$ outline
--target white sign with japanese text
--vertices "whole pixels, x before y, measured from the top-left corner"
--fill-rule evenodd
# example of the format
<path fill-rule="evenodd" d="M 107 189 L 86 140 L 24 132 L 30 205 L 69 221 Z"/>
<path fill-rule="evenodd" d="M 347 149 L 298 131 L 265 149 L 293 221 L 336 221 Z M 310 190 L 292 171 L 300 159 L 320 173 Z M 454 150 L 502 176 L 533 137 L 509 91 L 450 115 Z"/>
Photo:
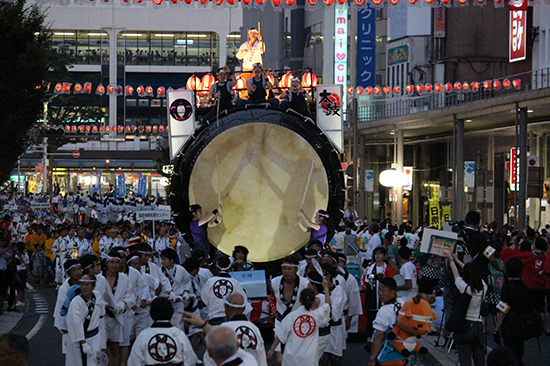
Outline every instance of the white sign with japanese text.
<path fill-rule="evenodd" d="M 343 140 L 342 111 L 343 104 L 342 97 L 342 85 L 318 85 L 316 89 L 315 95 L 317 106 L 317 124 L 341 153 L 343 150 Z"/>
<path fill-rule="evenodd" d="M 161 221 L 167 221 L 171 220 L 171 211 L 167 210 L 148 210 L 144 211 L 136 211 L 136 220 L 140 221 L 144 220 Z"/>

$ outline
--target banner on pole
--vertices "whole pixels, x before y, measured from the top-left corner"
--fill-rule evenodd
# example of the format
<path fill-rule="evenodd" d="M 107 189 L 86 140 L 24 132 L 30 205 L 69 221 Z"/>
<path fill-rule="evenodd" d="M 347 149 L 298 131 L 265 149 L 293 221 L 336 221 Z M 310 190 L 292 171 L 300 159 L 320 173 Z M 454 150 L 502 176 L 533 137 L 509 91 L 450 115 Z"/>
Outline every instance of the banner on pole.
<path fill-rule="evenodd" d="M 429 226 L 434 228 L 441 229 L 440 208 L 439 204 L 439 200 L 435 199 L 431 199 L 430 201 L 429 199 Z"/>

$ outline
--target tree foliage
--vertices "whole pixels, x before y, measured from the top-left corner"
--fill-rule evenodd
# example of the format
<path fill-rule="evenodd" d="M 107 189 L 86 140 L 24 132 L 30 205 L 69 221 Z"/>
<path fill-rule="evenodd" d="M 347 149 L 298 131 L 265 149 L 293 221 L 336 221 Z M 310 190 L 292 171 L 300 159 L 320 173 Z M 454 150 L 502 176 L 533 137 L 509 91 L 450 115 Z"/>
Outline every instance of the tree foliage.
<path fill-rule="evenodd" d="M 38 119 L 42 118 L 45 96 L 44 82 L 48 80 L 48 75 L 57 70 L 66 70 L 66 63 L 50 48 L 51 36 L 45 21 L 45 15 L 37 5 L 27 6 L 24 0 L 17 0 L 12 3 L 0 2 L 0 48 L 2 52 L 0 59 L 0 113 L 0 125 L 3 131 L 0 135 L 0 182 L 6 181 L 20 155 L 24 152 L 29 129 Z"/>

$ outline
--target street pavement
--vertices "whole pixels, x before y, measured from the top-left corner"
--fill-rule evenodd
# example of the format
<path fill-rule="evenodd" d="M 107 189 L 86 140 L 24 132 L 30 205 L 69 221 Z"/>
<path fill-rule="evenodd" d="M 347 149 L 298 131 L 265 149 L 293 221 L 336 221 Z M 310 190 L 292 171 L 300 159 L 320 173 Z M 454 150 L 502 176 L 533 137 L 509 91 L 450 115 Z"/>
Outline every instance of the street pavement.
<path fill-rule="evenodd" d="M 54 288 L 50 288 L 43 284 L 36 285 L 31 277 L 29 281 L 30 287 L 27 294 L 26 306 L 20 309 L 21 313 L 7 313 L 0 317 L 0 335 L 13 329 L 13 331 L 27 336 L 30 340 L 31 354 L 29 360 L 29 366 L 59 366 L 64 365 L 64 357 L 61 352 L 61 334 L 53 325 L 53 314 L 57 293 Z M 456 351 L 452 350 L 448 354 L 446 349 L 434 346 L 437 337 L 431 336 L 425 336 L 420 342 L 429 349 L 429 355 L 420 358 L 415 362 L 415 366 L 453 366 L 458 364 Z M 540 349 L 535 339 L 526 342 L 524 361 L 525 366 L 550 366 L 550 337 L 543 335 L 538 340 L 540 344 Z M 369 355 L 364 349 L 364 344 L 360 337 L 354 337 L 359 339 L 350 339 L 341 364 L 345 366 L 365 366 Z M 488 345 L 490 349 L 497 347 L 492 340 L 492 319 L 489 319 L 489 330 Z M 270 366 L 275 365 L 274 359 L 270 361 Z M 270 345 L 266 345 L 267 350 Z"/>

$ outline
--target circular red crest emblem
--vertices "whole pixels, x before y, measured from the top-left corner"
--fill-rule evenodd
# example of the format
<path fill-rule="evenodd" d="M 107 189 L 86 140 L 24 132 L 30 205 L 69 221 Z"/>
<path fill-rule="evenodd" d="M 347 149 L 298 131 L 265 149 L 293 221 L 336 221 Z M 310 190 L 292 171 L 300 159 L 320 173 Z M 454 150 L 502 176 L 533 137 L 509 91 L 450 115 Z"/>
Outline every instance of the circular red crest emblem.
<path fill-rule="evenodd" d="M 316 324 L 315 320 L 312 316 L 308 315 L 300 315 L 294 322 L 293 326 L 294 332 L 297 336 L 301 338 L 305 338 L 309 336 L 314 332 L 316 328 Z"/>
<path fill-rule="evenodd" d="M 222 299 L 227 295 L 233 293 L 233 285 L 230 280 L 220 279 L 214 283 L 213 290 L 214 295 L 218 298 Z"/>
<path fill-rule="evenodd" d="M 257 336 L 251 328 L 244 326 L 239 326 L 235 331 L 237 338 L 238 343 L 241 349 L 257 349 L 258 340 Z"/>
<path fill-rule="evenodd" d="M 150 340 L 148 344 L 148 349 L 149 355 L 156 361 L 163 362 L 168 362 L 174 358 L 177 352 L 177 347 L 176 343 L 173 338 L 165 334 L 155 334 Z"/>

